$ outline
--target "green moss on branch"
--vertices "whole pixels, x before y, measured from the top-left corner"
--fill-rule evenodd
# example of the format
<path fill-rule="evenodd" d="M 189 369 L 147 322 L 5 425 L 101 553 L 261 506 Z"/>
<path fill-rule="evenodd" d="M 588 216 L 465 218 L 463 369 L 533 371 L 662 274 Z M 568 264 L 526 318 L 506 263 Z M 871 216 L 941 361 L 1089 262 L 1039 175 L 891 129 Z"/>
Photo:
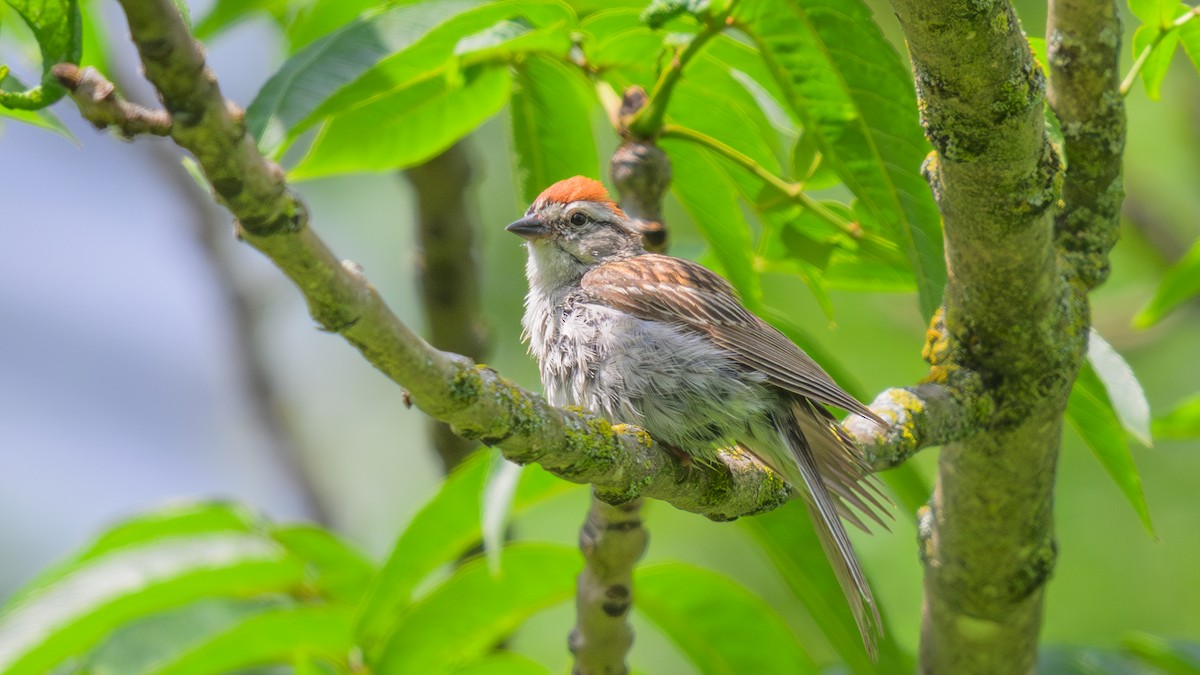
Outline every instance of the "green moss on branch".
<path fill-rule="evenodd" d="M 1094 288 L 1107 278 L 1109 267 L 1108 254 L 1119 236 L 1120 209 L 1124 196 L 1121 159 L 1125 140 L 1125 113 L 1120 87 L 1119 58 L 1121 35 L 1120 7 L 1113 0 L 1051 0 L 1049 7 L 1047 45 L 1050 79 L 1048 98 L 1063 130 L 1064 151 L 1068 160 L 1063 186 L 1063 205 L 1056 217 L 1055 230 L 1057 244 L 1068 271 L 1084 290 Z"/>

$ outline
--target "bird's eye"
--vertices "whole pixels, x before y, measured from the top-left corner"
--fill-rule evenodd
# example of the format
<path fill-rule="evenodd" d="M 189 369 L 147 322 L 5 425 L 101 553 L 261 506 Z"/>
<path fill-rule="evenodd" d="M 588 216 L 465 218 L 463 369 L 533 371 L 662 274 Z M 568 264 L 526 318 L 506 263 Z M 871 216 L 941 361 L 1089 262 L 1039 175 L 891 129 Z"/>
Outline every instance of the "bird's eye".
<path fill-rule="evenodd" d="M 585 224 L 588 220 L 587 216 L 581 212 L 576 212 L 570 216 L 570 221 L 573 225 L 577 226 L 581 226 Z"/>

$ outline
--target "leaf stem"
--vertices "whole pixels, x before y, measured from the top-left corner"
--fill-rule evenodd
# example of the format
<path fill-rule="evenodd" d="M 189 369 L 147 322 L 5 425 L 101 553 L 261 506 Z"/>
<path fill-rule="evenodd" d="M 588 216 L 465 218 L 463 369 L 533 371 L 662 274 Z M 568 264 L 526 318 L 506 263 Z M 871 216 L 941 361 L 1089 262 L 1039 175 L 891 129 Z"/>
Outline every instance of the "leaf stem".
<path fill-rule="evenodd" d="M 718 17 L 707 22 L 704 27 L 688 44 L 684 49 L 673 57 L 669 66 L 663 70 L 650 95 L 647 104 L 627 122 L 626 128 L 634 137 L 653 138 L 660 132 L 664 125 L 664 117 L 671 94 L 682 74 L 684 68 L 699 52 L 709 40 L 721 32 L 727 25 L 727 17 Z"/>
<path fill-rule="evenodd" d="M 659 138 L 674 138 L 695 143 L 718 153 L 742 167 L 762 180 L 795 203 L 856 240 L 863 237 L 863 231 L 861 227 L 840 217 L 804 192 L 802 184 L 786 180 L 768 171 L 748 156 L 734 148 L 714 138 L 696 130 L 676 125 L 663 125 L 659 132 Z"/>
<path fill-rule="evenodd" d="M 1119 92 L 1121 96 L 1127 95 L 1144 65 L 1153 51 L 1168 35 L 1186 24 L 1200 13 L 1200 5 L 1193 8 L 1160 30 L 1149 45 L 1142 50 L 1119 87 Z"/>

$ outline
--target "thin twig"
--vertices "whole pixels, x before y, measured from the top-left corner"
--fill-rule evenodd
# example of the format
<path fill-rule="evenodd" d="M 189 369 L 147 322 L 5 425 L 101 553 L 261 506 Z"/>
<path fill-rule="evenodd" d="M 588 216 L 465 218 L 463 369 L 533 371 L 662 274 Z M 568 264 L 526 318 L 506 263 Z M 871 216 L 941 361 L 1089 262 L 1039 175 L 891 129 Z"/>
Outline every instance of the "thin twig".
<path fill-rule="evenodd" d="M 650 94 L 645 106 L 634 114 L 627 117 L 624 126 L 633 137 L 645 139 L 654 138 L 662 127 L 670 97 L 686 66 L 702 49 L 710 40 L 726 28 L 724 20 L 718 21 L 714 20 L 705 24 L 701 31 L 692 38 L 684 49 L 672 57 L 670 64 L 664 69 Z"/>
<path fill-rule="evenodd" d="M 853 238 L 862 238 L 864 233 L 860 225 L 840 217 L 806 194 L 801 183 L 788 181 L 772 173 L 748 156 L 734 148 L 714 138 L 696 130 L 675 125 L 664 125 L 659 133 L 659 138 L 678 139 L 694 143 L 713 151 L 727 158 L 762 180 L 789 200 L 809 211 L 825 222 Z"/>
<path fill-rule="evenodd" d="M 170 114 L 165 110 L 148 108 L 128 101 L 117 93 L 113 84 L 106 79 L 90 66 L 82 69 L 72 63 L 63 63 L 53 66 L 52 72 L 59 82 L 69 93 L 80 108 L 82 115 L 98 129 L 104 129 L 113 125 L 126 139 L 141 134 L 161 136 L 170 136 L 172 122 Z"/>

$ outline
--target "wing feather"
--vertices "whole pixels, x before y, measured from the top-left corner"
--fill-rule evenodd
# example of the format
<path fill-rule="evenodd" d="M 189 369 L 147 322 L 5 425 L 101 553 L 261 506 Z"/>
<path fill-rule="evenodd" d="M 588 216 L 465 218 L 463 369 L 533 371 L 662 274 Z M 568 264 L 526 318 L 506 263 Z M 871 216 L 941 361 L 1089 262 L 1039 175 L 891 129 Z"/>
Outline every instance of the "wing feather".
<path fill-rule="evenodd" d="M 777 330 L 750 312 L 740 303 L 734 290 L 726 280 L 700 265 L 684 259 L 655 254 L 645 254 L 597 266 L 583 276 L 582 287 L 595 301 L 644 319 L 683 324 L 694 330 L 706 333 L 716 344 L 728 351 L 735 360 L 748 368 L 762 372 L 774 386 L 818 402 L 837 406 L 881 424 L 886 423 L 856 399 L 840 388 L 818 364 Z"/>

